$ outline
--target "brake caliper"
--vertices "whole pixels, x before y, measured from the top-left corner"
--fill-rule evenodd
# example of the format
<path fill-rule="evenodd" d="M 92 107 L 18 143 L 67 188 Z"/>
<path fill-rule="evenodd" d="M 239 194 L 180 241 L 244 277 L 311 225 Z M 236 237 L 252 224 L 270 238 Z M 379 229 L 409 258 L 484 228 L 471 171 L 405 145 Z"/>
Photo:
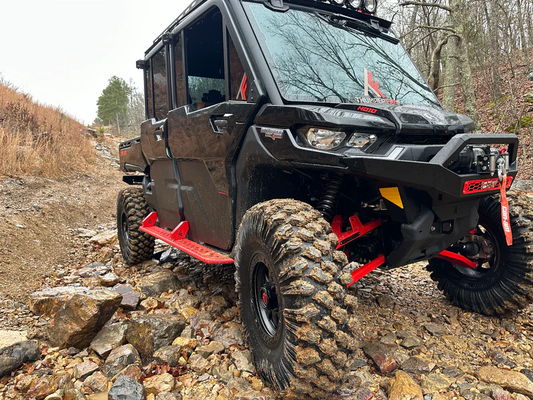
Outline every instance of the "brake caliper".
<path fill-rule="evenodd" d="M 501 210 L 502 226 L 505 234 L 506 240 L 508 246 L 512 246 L 513 242 L 510 220 L 509 203 L 506 195 L 507 177 L 507 172 L 505 166 L 505 162 L 503 158 L 498 159 L 498 177 L 500 182 L 501 204 Z"/>

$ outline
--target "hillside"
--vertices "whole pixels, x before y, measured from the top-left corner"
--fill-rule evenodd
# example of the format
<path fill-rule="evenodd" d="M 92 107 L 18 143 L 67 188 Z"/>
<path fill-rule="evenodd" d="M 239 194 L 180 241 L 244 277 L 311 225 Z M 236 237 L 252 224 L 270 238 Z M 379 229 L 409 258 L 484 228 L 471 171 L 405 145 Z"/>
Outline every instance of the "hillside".
<path fill-rule="evenodd" d="M 44 105 L 32 99 L 31 95 L 20 92 L 15 86 L 0 80 L 0 142 L 2 149 L 2 156 L 0 160 L 0 176 L 25 174 L 41 176 L 56 177 L 84 169 L 94 161 L 95 157 L 94 149 L 86 135 L 86 128 L 59 108 Z"/>

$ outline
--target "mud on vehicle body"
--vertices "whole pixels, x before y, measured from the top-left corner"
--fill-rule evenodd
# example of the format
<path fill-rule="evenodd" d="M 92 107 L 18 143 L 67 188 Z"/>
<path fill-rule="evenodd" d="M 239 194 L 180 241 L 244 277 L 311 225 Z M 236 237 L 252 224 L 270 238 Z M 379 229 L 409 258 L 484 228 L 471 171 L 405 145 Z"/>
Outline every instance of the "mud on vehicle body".
<path fill-rule="evenodd" d="M 245 0 L 197 0 L 158 37 L 137 66 L 144 71 L 147 119 L 141 126 L 141 137 L 120 144 L 120 159 L 125 181 L 140 188 L 120 195 L 118 218 L 123 256 L 131 264 L 151 257 L 152 241 L 139 252 L 130 241 L 155 236 L 209 264 L 236 264 L 236 283 L 240 295 L 242 318 L 257 369 L 267 384 L 293 397 L 319 397 L 336 389 L 350 368 L 359 327 L 351 312 L 358 302 L 347 288 L 376 268 L 394 268 L 425 260 L 442 290 L 457 305 L 487 314 L 502 313 L 524 306 L 531 301 L 530 219 L 519 207 L 505 203 L 505 194 L 517 173 L 517 136 L 472 133 L 477 126 L 466 116 L 445 112 L 386 22 L 374 14 L 375 1 Z M 142 208 L 129 219 L 131 207 Z M 130 234 L 132 227 L 138 227 L 139 235 Z M 138 215 L 146 216 L 139 226 Z"/>

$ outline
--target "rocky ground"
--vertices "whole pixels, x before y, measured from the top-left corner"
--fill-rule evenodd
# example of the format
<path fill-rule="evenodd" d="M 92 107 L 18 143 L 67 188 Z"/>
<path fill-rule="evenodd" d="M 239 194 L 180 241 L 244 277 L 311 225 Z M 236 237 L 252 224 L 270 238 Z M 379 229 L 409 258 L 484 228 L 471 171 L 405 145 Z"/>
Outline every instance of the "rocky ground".
<path fill-rule="evenodd" d="M 35 283 L 30 269 L 19 274 L 20 281 L 39 289 L 28 296 L 4 295 L 0 299 L 0 399 L 79 400 L 83 399 L 218 400 L 275 400 L 280 396 L 264 386 L 255 372 L 243 333 L 234 285 L 232 267 L 207 266 L 158 242 L 155 259 L 132 268 L 124 266 L 119 250 L 111 212 L 108 218 L 69 226 L 64 234 L 69 238 L 58 251 L 73 254 L 68 262 L 58 262 L 51 254 L 48 268 Z M 460 310 L 448 303 L 421 264 L 392 271 L 376 271 L 359 282 L 353 290 L 359 302 L 356 316 L 360 326 L 355 361 L 344 385 L 331 396 L 331 400 L 412 400 L 520 400 L 533 399 L 533 308 L 500 318 L 483 316 Z"/>
<path fill-rule="evenodd" d="M 242 400 L 276 399 L 276 394 L 263 386 L 251 363 L 251 355 L 244 341 L 231 268 L 204 265 L 179 252 L 159 245 L 155 260 L 131 268 L 123 266 L 114 230 L 108 229 L 85 241 L 92 250 L 84 263 L 68 268 L 54 265 L 42 290 L 31 295 L 28 304 L 12 302 L 4 305 L 4 319 L 14 321 L 13 327 L 26 329 L 28 341 L 0 350 L 0 392 L 5 399 L 229 399 Z M 358 319 L 361 327 L 356 361 L 346 382 L 331 399 L 410 399 L 525 400 L 527 395 L 533 399 L 533 308 L 502 319 L 465 312 L 449 304 L 437 289 L 422 265 L 413 265 L 400 270 L 377 272 L 361 281 L 354 291 L 359 299 Z"/>

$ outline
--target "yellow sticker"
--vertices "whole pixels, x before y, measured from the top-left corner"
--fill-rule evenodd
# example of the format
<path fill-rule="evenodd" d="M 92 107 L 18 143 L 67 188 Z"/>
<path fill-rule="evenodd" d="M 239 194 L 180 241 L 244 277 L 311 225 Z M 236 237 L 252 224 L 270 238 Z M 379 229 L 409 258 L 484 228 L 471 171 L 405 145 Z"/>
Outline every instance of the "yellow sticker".
<path fill-rule="evenodd" d="M 399 207 L 399 208 L 404 209 L 404 207 L 398 187 L 393 187 L 391 188 L 381 188 L 380 191 L 382 197 Z"/>

